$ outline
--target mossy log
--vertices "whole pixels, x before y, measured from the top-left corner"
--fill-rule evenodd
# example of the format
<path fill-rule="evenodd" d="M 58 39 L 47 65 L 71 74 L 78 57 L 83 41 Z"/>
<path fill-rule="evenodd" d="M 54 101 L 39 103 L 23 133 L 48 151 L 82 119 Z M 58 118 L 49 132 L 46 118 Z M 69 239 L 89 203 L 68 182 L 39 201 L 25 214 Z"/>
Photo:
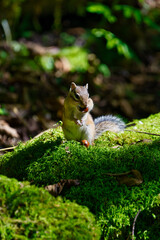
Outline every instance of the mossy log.
<path fill-rule="evenodd" d="M 33 234 L 36 234 L 34 227 L 41 218 L 37 220 L 34 214 L 33 222 L 30 222 L 30 216 L 32 220 L 32 206 L 38 212 L 38 216 L 43 216 L 44 210 L 52 215 L 48 206 L 56 204 L 63 205 L 61 214 L 69 218 L 69 206 L 75 208 L 75 214 L 71 222 L 76 218 L 78 222 L 83 220 L 83 207 L 79 206 L 74 203 L 62 201 L 63 198 L 75 201 L 79 204 L 88 207 L 90 211 L 96 215 L 97 222 L 101 227 L 102 235 L 102 239 L 127 239 L 131 235 L 133 222 L 137 212 L 141 209 L 138 219 L 135 225 L 135 236 L 139 239 L 158 239 L 160 214 L 159 203 L 159 196 L 160 182 L 159 178 L 160 168 L 160 137 L 133 132 L 111 133 L 105 133 L 100 138 L 95 141 L 95 145 L 86 148 L 79 143 L 74 141 L 65 141 L 61 127 L 57 127 L 22 145 L 22 143 L 11 152 L 0 157 L 0 173 L 10 178 L 15 178 L 19 181 L 27 181 L 39 187 L 43 187 L 47 185 L 56 183 L 63 179 L 80 179 L 80 184 L 69 189 L 63 189 L 61 196 L 61 200 L 55 199 L 43 190 L 32 186 L 27 186 L 13 190 L 16 192 L 4 200 L 4 205 L 8 207 L 2 211 L 6 217 L 6 226 L 12 225 L 12 218 L 16 221 L 24 219 L 23 225 L 28 224 L 28 231 L 33 230 Z M 124 184 L 119 186 L 114 176 L 109 176 L 105 173 L 124 173 L 133 169 L 138 170 L 142 175 L 143 179 L 143 183 L 138 186 L 128 187 Z M 147 132 L 160 134 L 160 113 L 145 119 L 134 121 L 136 125 L 133 129 Z M 47 233 L 47 225 L 50 232 L 54 232 L 51 219 L 46 217 L 45 226 L 41 232 Z M 98 230 L 93 230 L 95 225 L 91 225 L 88 239 L 99 239 Z M 95 222 L 93 217 L 87 209 L 87 213 L 85 219 L 92 219 L 91 223 Z M 151 217 L 142 217 L 149 214 L 153 215 L 155 220 L 151 222 Z M 87 231 L 90 220 L 86 220 L 86 227 L 84 227 Z M 65 235 L 69 231 L 64 222 Z M 60 223 L 59 230 L 55 233 L 55 239 L 61 228 Z M 56 212 L 54 224 L 59 223 L 56 219 Z M 78 231 L 74 226 L 71 231 Z M 16 227 L 20 225 L 22 223 L 16 223 Z M 25 202 L 25 198 L 28 199 L 26 204 Z M 44 226 L 43 219 L 41 224 Z M 81 227 L 78 228 L 81 233 Z M 42 196 L 47 199 L 43 200 Z M 54 229 L 58 228 L 57 224 Z M 84 237 L 78 239 L 85 239 Z M 31 189 L 30 193 L 27 192 Z M 68 224 L 70 220 L 67 220 Z"/>

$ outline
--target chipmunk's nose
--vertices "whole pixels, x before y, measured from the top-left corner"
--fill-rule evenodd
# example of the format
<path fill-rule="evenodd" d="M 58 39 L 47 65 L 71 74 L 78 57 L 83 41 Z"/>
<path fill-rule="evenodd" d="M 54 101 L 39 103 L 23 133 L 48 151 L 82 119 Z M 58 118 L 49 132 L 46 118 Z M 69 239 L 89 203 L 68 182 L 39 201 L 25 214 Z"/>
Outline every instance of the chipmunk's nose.
<path fill-rule="evenodd" d="M 85 102 L 84 107 L 87 107 L 87 102 Z"/>
<path fill-rule="evenodd" d="M 82 106 L 82 107 L 86 108 L 84 107 L 87 107 L 87 101 L 83 101 Z"/>
<path fill-rule="evenodd" d="M 84 104 L 80 107 L 83 109 L 87 108 L 87 104 Z"/>

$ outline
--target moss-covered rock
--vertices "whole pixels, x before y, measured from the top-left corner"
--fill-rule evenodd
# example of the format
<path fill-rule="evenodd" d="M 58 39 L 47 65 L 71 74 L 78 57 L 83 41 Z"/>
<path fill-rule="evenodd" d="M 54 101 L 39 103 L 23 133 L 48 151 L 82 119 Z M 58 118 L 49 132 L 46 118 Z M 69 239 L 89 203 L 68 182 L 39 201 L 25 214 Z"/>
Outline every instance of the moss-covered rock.
<path fill-rule="evenodd" d="M 87 239 L 100 239 L 100 232 L 98 228 L 95 224 L 95 220 L 93 216 L 86 207 L 79 206 L 78 204 L 68 201 L 64 201 L 60 198 L 54 198 L 47 192 L 44 189 L 32 186 L 25 182 L 19 182 L 14 179 L 10 179 L 4 176 L 0 175 L 0 209 L 1 207 L 0 216 L 0 239 L 59 239 L 78 239 Z"/>
<path fill-rule="evenodd" d="M 38 186 L 43 186 L 59 182 L 62 179 L 80 179 L 80 185 L 69 189 L 65 189 L 62 193 L 62 197 L 75 201 L 79 204 L 87 206 L 97 216 L 98 222 L 101 226 L 102 232 L 105 239 L 127 239 L 131 232 L 134 218 L 140 208 L 143 211 L 152 211 L 153 199 L 159 194 L 160 184 L 159 174 L 160 170 L 160 137 L 132 132 L 125 132 L 117 134 L 113 133 L 105 133 L 96 141 L 94 146 L 90 146 L 88 149 L 74 141 L 64 141 L 64 138 L 61 127 L 53 129 L 37 138 L 30 141 L 25 144 L 21 144 L 16 148 L 14 152 L 8 153 L 4 155 L 0 158 L 0 173 L 9 177 L 13 177 L 19 180 L 26 180 L 31 182 Z M 130 187 L 123 185 L 118 185 L 114 177 L 110 177 L 105 173 L 119 173 L 132 170 L 130 169 L 135 169 L 140 171 L 143 177 L 144 183 L 138 186 Z M 135 121 L 136 125 L 136 130 L 160 134 L 160 113 L 140 121 Z M 149 233 L 141 228 L 135 235 L 140 239 L 149 239 Z M 146 223 L 142 224 L 144 228 L 148 221 L 146 218 Z M 154 227 L 151 231 L 158 225 L 156 220 Z M 159 219 L 159 211 L 157 211 L 157 219 Z"/>

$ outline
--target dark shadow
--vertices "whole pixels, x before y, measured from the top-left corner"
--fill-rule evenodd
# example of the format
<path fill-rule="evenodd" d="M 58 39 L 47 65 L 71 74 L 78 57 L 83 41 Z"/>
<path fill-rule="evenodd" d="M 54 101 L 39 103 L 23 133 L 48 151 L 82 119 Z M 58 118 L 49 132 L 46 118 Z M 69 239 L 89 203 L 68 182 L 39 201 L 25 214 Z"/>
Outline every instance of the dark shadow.
<path fill-rule="evenodd" d="M 60 145 L 62 140 L 59 136 L 55 141 L 46 141 L 48 142 L 41 141 L 37 139 L 37 140 L 34 144 L 30 145 L 29 144 L 20 146 L 21 151 L 18 148 L 13 151 L 15 152 L 11 152 L 0 158 L 0 174 L 5 175 L 11 178 L 15 178 L 20 181 L 24 180 L 28 180 L 27 176 L 28 174 L 27 168 L 32 164 L 43 157 L 45 155 L 57 150 L 59 145 Z M 3 158 L 2 162 L 1 158 Z M 43 183 L 43 179 L 42 181 L 42 185 Z M 31 182 L 34 182 L 34 178 L 33 181 Z"/>
<path fill-rule="evenodd" d="M 137 219 L 135 227 L 135 237 L 142 236 L 144 235 L 142 235 L 146 230 L 149 237 L 149 239 L 155 240 L 160 239 L 160 207 L 156 206 L 158 207 L 155 207 L 150 210 L 145 210 L 140 213 Z"/>

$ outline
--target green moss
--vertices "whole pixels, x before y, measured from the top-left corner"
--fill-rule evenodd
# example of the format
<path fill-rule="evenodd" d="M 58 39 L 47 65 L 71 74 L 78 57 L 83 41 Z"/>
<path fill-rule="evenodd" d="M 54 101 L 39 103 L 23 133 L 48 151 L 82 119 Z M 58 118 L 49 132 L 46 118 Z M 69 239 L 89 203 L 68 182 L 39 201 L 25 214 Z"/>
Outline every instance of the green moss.
<path fill-rule="evenodd" d="M 86 207 L 82 207 L 75 203 L 71 203 L 70 201 L 64 201 L 60 198 L 54 198 L 47 192 L 44 189 L 31 186 L 25 182 L 21 183 L 14 179 L 9 179 L 3 176 L 0 176 L 0 206 L 1 210 L 0 215 L 0 239 L 65 239 L 87 239 L 99 239 L 100 235 L 99 228 L 95 225 L 95 221 L 93 216 Z"/>
<path fill-rule="evenodd" d="M 153 199 L 159 194 L 160 184 L 159 174 L 160 170 L 160 154 L 159 145 L 160 137 L 132 132 L 125 132 L 117 134 L 111 133 L 106 133 L 95 141 L 95 145 L 91 146 L 87 149 L 79 143 L 74 141 L 64 141 L 63 133 L 60 127 L 49 132 L 45 133 L 38 138 L 28 142 L 25 145 L 21 144 L 16 148 L 14 152 L 3 155 L 0 159 L 0 173 L 9 177 L 13 177 L 19 180 L 26 180 L 31 182 L 38 186 L 42 186 L 58 182 L 62 179 L 80 179 L 80 185 L 63 191 L 62 196 L 72 201 L 76 201 L 79 204 L 87 206 L 97 216 L 97 221 L 101 227 L 102 233 L 104 239 L 126 239 L 131 232 L 134 218 L 140 208 L 143 211 L 149 211 L 154 213 L 153 205 Z M 143 184 L 130 188 L 123 185 L 119 186 L 114 178 L 106 175 L 107 172 L 118 173 L 128 171 L 135 168 L 141 172 L 144 180 Z M 155 133 L 160 133 L 160 113 L 140 121 L 135 121 L 136 125 L 136 130 Z M 159 226 L 155 219 L 155 226 L 146 232 L 146 227 L 150 220 L 146 218 L 136 233 L 137 239 L 148 239 L 153 230 Z M 159 210 L 157 210 L 157 219 L 159 219 Z M 160 208 L 157 205 L 156 209 Z"/>
<path fill-rule="evenodd" d="M 160 230 L 159 232 L 160 226 L 160 194 L 153 198 L 153 201 L 150 209 L 144 209 L 140 214 L 137 220 L 136 224 L 135 235 L 138 235 L 139 239 L 151 239 L 155 240 L 160 239 Z M 147 222 L 146 220 L 147 218 Z"/>

